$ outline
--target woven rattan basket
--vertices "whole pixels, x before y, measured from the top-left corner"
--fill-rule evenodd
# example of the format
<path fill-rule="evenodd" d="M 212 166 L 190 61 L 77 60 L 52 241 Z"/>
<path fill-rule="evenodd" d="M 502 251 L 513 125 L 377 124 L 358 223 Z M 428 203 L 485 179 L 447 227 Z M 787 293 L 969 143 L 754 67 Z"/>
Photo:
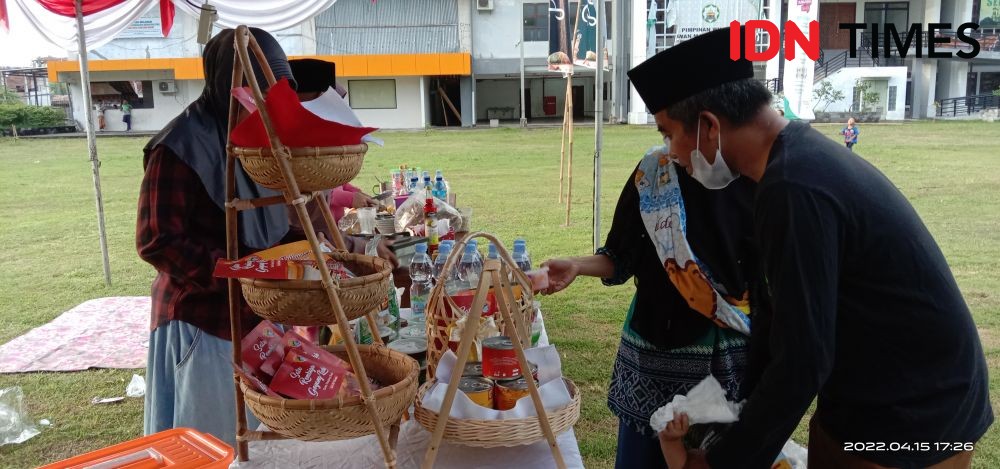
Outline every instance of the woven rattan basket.
<path fill-rule="evenodd" d="M 427 380 L 434 379 L 436 366 L 441 357 L 448 349 L 450 326 L 461 317 L 456 313 L 459 309 L 445 291 L 445 283 L 441 279 L 446 278 L 456 268 L 468 241 L 474 238 L 485 238 L 497 246 L 498 258 L 509 270 L 513 276 L 514 282 L 513 289 L 517 297 L 511 304 L 511 311 L 515 321 L 518 321 L 519 335 L 529 340 L 525 348 L 530 347 L 530 325 L 534 312 L 534 298 L 531 292 L 530 282 L 524 273 L 519 270 L 506 249 L 493 235 L 481 232 L 475 232 L 467 235 L 454 246 L 430 295 L 426 307 L 426 326 L 428 343 L 427 356 Z M 512 329 L 515 325 L 505 324 L 500 314 L 494 314 L 493 318 L 504 335 L 513 336 Z M 492 295 L 499 294 L 495 288 Z"/>
<path fill-rule="evenodd" d="M 478 420 L 450 417 L 445 425 L 444 440 L 452 443 L 485 448 L 527 445 L 545 439 L 537 417 L 499 420 Z M 563 378 L 573 400 L 568 405 L 559 409 L 546 411 L 553 434 L 558 434 L 573 427 L 579 418 L 581 402 L 581 397 L 574 383 L 567 379 Z M 422 398 L 437 380 L 428 382 L 419 388 L 414 409 L 414 418 L 427 430 L 433 432 L 438 418 L 437 413 L 422 407 Z"/>
<path fill-rule="evenodd" d="M 360 397 L 319 400 L 299 400 L 275 398 L 261 394 L 244 382 L 240 383 L 245 396 L 245 402 L 255 416 L 271 430 L 284 436 L 307 441 L 327 441 L 357 438 L 374 433 L 370 415 Z M 381 424 L 386 427 L 397 422 L 412 403 L 417 390 L 419 366 L 416 360 L 404 354 L 379 345 L 358 345 L 363 364 L 371 377 L 382 384 L 395 383 L 374 391 L 375 404 L 381 418 Z M 344 346 L 324 347 L 344 360 L 348 359 Z"/>
<path fill-rule="evenodd" d="M 280 280 L 246 279 L 240 278 L 245 301 L 257 315 L 275 322 L 298 325 L 327 325 L 336 324 L 337 320 L 321 280 Z M 336 251 L 330 255 L 342 263 L 359 277 L 340 280 L 337 293 L 347 319 L 351 320 L 380 309 L 388 294 L 392 265 L 389 261 L 376 257 Z"/>
<path fill-rule="evenodd" d="M 367 144 L 363 144 L 334 147 L 299 147 L 289 148 L 291 168 L 301 192 L 311 192 L 335 188 L 353 180 L 361 170 L 364 157 L 368 148 Z M 276 158 L 273 157 L 271 148 L 255 148 L 235 147 L 231 150 L 239 159 L 246 173 L 256 182 L 265 187 L 276 190 L 286 190 L 286 185 Z"/>

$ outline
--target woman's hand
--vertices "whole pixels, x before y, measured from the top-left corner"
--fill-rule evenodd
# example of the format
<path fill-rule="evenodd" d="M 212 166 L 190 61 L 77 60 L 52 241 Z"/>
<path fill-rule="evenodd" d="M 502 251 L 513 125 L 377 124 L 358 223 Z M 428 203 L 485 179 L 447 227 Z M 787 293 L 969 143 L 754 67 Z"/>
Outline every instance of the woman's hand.
<path fill-rule="evenodd" d="M 354 193 L 352 203 L 352 208 L 374 207 L 378 206 L 378 202 L 374 199 L 363 193 L 359 191 Z"/>
<path fill-rule="evenodd" d="M 545 294 L 552 294 L 560 291 L 568 287 L 580 273 L 580 267 L 578 263 L 571 259 L 551 259 L 541 264 L 541 267 L 548 267 L 549 287 L 542 292 Z"/>

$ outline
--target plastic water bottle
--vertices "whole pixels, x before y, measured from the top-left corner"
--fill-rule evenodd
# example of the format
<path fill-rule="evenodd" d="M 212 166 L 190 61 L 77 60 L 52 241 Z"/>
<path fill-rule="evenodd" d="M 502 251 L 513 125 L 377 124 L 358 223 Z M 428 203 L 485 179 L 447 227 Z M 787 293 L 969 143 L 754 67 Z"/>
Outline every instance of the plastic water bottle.
<path fill-rule="evenodd" d="M 528 264 L 530 265 L 532 264 L 531 259 L 530 253 L 527 249 L 526 244 L 526 240 L 522 238 L 518 238 L 514 240 L 515 247 L 519 244 L 523 246 L 524 250 L 524 254 Z"/>
<path fill-rule="evenodd" d="M 433 265 L 432 278 L 437 279 L 441 273 L 445 263 L 450 254 L 452 246 L 450 240 L 442 240 L 439 244 L 436 260 L 435 258 Z"/>
<path fill-rule="evenodd" d="M 531 270 L 531 264 L 526 252 L 526 245 L 523 243 L 519 243 L 515 242 L 512 257 L 517 267 L 524 272 Z"/>
<path fill-rule="evenodd" d="M 476 245 L 469 242 L 465 247 L 458 270 L 459 284 L 464 289 L 473 289 L 479 287 L 479 281 L 482 270 L 482 263 L 479 257 Z"/>
<path fill-rule="evenodd" d="M 498 259 L 498 251 L 496 245 L 492 243 L 491 242 L 488 246 L 488 259 L 492 259 L 494 260 Z"/>
<path fill-rule="evenodd" d="M 434 186 L 434 197 L 444 201 L 448 200 L 447 199 L 447 189 L 440 171 L 438 170 Z"/>
<path fill-rule="evenodd" d="M 413 193 L 417 191 L 418 187 L 419 179 L 415 176 L 414 176 L 410 178 L 410 180 L 409 193 Z"/>
<path fill-rule="evenodd" d="M 410 275 L 412 281 L 410 289 L 410 299 L 413 317 L 418 322 L 425 319 L 426 311 L 426 305 L 432 286 L 431 280 L 433 268 L 430 258 L 427 253 L 427 243 L 420 243 L 415 246 L 416 252 L 411 261 L 409 269 Z"/>

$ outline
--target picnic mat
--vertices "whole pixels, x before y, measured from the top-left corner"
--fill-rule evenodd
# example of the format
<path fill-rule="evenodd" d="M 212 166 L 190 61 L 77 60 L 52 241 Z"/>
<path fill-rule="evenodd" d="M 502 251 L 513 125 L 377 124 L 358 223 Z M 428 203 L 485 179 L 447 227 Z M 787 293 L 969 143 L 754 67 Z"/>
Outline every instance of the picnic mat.
<path fill-rule="evenodd" d="M 133 369 L 146 367 L 151 302 L 150 297 L 109 297 L 89 300 L 60 315 L 52 321 L 10 341 L 0 347 L 0 373 L 43 371 L 77 371 L 92 368 L 110 368 Z"/>

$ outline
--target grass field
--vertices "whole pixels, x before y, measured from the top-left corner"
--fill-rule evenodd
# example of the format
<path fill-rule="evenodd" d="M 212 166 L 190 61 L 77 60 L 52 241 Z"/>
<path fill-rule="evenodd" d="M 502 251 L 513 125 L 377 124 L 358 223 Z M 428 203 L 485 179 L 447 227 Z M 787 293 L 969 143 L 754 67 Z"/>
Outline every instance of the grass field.
<path fill-rule="evenodd" d="M 154 271 L 135 256 L 134 237 L 137 193 L 141 176 L 141 138 L 101 138 L 98 143 L 114 286 L 103 286 L 91 174 L 85 139 L 0 141 L 0 335 L 0 344 L 48 321 L 85 300 L 104 296 L 147 295 Z M 565 207 L 557 204 L 559 165 L 559 129 L 382 132 L 388 147 L 371 149 L 357 185 L 366 189 L 400 163 L 443 170 L 458 194 L 459 205 L 474 207 L 474 228 L 492 232 L 508 242 L 518 235 L 526 237 L 535 263 L 554 256 L 581 255 L 591 253 L 592 130 L 578 127 L 572 202 L 572 225 L 563 228 Z M 884 171 L 910 199 L 942 247 L 976 319 L 989 362 L 993 392 L 1000 387 L 1000 136 L 996 123 L 921 123 L 867 125 L 857 151 Z M 0 447 L 0 467 L 31 467 L 135 437 L 141 433 L 142 402 L 134 399 L 114 406 L 90 406 L 91 397 L 122 395 L 133 371 L 92 370 L 83 372 L 0 375 L 0 388 L 22 386 L 31 419 L 49 419 L 53 425 L 26 443 Z M 564 371 L 584 392 L 582 415 L 576 430 L 587 467 L 610 467 L 614 462 L 616 421 L 605 406 L 606 389 L 625 312 L 634 287 L 605 288 L 595 279 L 581 279 L 566 292 L 543 299 L 550 337 L 563 354 Z M 606 128 L 602 193 L 602 227 L 606 233 L 620 188 L 645 149 L 661 141 L 652 128 L 618 126 Z M 995 426 L 977 446 L 975 467 L 1000 467 L 1000 433 Z M 817 126 L 832 138 L 840 127 Z M 805 441 L 801 426 L 795 438 Z"/>

